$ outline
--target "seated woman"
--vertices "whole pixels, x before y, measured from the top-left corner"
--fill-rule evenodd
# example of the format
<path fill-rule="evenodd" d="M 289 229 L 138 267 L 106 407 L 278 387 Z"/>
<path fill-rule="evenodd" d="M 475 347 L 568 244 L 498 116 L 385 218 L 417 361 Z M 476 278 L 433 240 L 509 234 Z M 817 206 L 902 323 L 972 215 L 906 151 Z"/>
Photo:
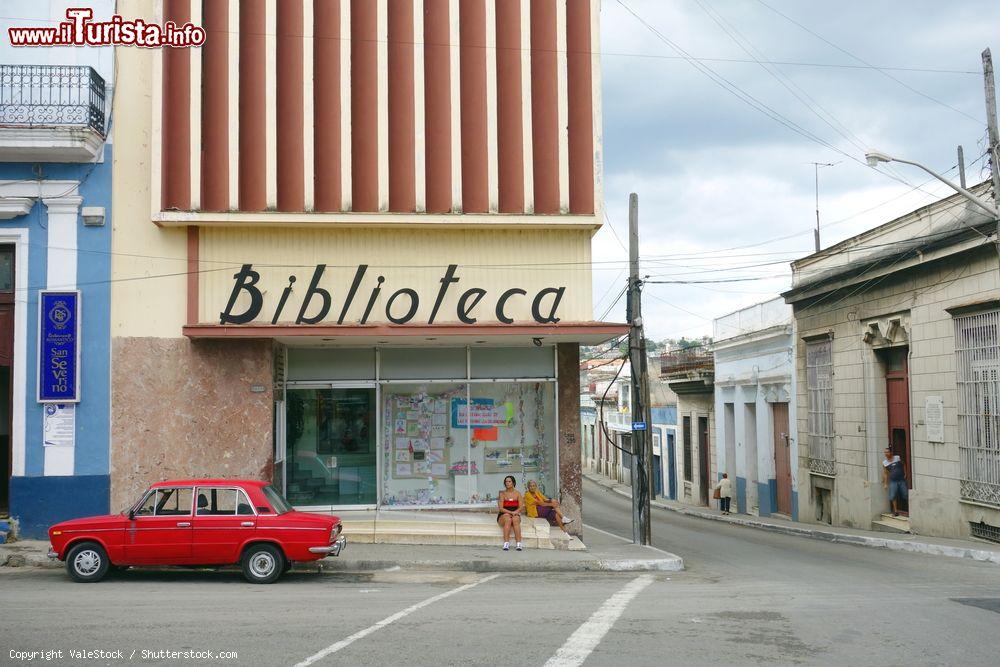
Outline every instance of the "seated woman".
<path fill-rule="evenodd" d="M 565 530 L 564 525 L 572 522 L 574 520 L 563 518 L 558 500 L 548 498 L 538 490 L 537 481 L 531 480 L 528 484 L 528 488 L 524 496 L 524 500 L 527 516 L 531 518 L 546 518 L 551 525 L 559 526 Z"/>
<path fill-rule="evenodd" d="M 520 520 L 520 514 L 524 507 L 522 495 L 515 489 L 516 483 L 514 476 L 507 475 L 504 479 L 504 489 L 499 493 L 498 500 L 499 511 L 497 520 L 503 531 L 503 551 L 509 551 L 510 533 L 513 528 L 516 541 L 516 551 L 523 550 Z"/>

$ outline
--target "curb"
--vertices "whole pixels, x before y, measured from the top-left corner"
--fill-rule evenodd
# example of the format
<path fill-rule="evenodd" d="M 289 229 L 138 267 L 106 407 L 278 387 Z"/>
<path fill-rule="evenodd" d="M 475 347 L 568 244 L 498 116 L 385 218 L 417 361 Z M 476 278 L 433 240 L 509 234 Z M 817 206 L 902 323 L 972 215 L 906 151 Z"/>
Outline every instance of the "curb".
<path fill-rule="evenodd" d="M 480 560 L 416 560 L 412 561 L 370 560 L 363 561 L 353 560 L 336 561 L 327 559 L 318 562 L 318 570 L 330 572 L 372 572 L 395 570 L 449 571 L 486 573 L 509 572 L 513 573 L 532 572 L 599 572 L 666 571 L 675 572 L 683 570 L 683 561 L 678 557 L 653 559 L 594 559 L 570 562 L 510 561 Z M 303 569 L 316 569 L 316 563 L 301 564 Z"/>
<path fill-rule="evenodd" d="M 963 558 L 1000 565 L 1000 552 L 990 550 L 948 546 L 935 544 L 823 531 L 793 526 L 783 526 L 742 518 L 730 518 L 702 512 L 697 509 L 673 506 L 652 500 L 651 506 L 681 514 L 724 523 L 759 529 L 776 533 L 840 543 L 895 551 L 956 558 Z M 623 488 L 611 485 L 591 475 L 585 475 L 586 478 L 624 497 L 631 498 L 631 492 Z"/>

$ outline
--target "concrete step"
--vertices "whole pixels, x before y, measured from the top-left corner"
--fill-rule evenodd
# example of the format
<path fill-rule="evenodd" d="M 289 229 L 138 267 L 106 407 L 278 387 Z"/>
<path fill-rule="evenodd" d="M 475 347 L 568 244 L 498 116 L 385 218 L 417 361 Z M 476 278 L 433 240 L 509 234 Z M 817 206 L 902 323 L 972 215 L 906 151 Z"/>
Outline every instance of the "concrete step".
<path fill-rule="evenodd" d="M 908 517 L 901 516 L 897 517 L 893 517 L 891 513 L 884 513 L 879 520 L 873 521 L 873 529 L 877 531 L 891 533 L 902 534 L 906 534 L 910 533 L 910 525 Z"/>

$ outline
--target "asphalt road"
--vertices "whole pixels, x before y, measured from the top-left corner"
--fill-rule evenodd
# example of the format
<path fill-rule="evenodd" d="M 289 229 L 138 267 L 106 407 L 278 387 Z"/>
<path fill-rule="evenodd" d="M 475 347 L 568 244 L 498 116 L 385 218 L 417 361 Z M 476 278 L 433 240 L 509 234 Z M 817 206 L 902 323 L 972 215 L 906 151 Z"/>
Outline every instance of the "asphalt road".
<path fill-rule="evenodd" d="M 17 651 L 63 651 L 51 664 L 216 664 L 295 665 L 314 658 L 316 665 L 544 665 L 671 665 L 732 664 L 882 664 L 887 665 L 996 664 L 1000 648 L 1000 567 L 972 562 L 867 549 L 760 532 L 655 510 L 654 544 L 684 557 L 687 572 L 666 574 L 469 574 L 386 572 L 360 576 L 293 573 L 276 586 L 246 585 L 237 573 L 132 571 L 96 585 L 71 584 L 62 570 L 0 570 L 0 664 L 16 663 Z M 629 501 L 588 483 L 585 488 L 587 525 L 625 536 L 630 529 Z M 69 650 L 122 652 L 122 658 L 73 659 Z M 615 539 L 590 530 L 588 541 Z M 207 659 L 190 652 L 216 653 Z"/>

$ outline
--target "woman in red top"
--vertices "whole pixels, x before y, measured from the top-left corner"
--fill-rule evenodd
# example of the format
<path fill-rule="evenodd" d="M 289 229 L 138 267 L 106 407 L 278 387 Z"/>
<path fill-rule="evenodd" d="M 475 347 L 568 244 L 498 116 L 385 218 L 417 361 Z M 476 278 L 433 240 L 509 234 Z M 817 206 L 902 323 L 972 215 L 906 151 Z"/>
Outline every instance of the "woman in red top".
<path fill-rule="evenodd" d="M 524 506 L 522 496 L 516 489 L 516 479 L 509 475 L 504 478 L 504 489 L 499 493 L 498 500 L 499 511 L 497 520 L 503 531 L 503 551 L 509 551 L 511 529 L 513 529 L 516 541 L 516 550 L 520 551 L 523 549 L 520 516 Z"/>

